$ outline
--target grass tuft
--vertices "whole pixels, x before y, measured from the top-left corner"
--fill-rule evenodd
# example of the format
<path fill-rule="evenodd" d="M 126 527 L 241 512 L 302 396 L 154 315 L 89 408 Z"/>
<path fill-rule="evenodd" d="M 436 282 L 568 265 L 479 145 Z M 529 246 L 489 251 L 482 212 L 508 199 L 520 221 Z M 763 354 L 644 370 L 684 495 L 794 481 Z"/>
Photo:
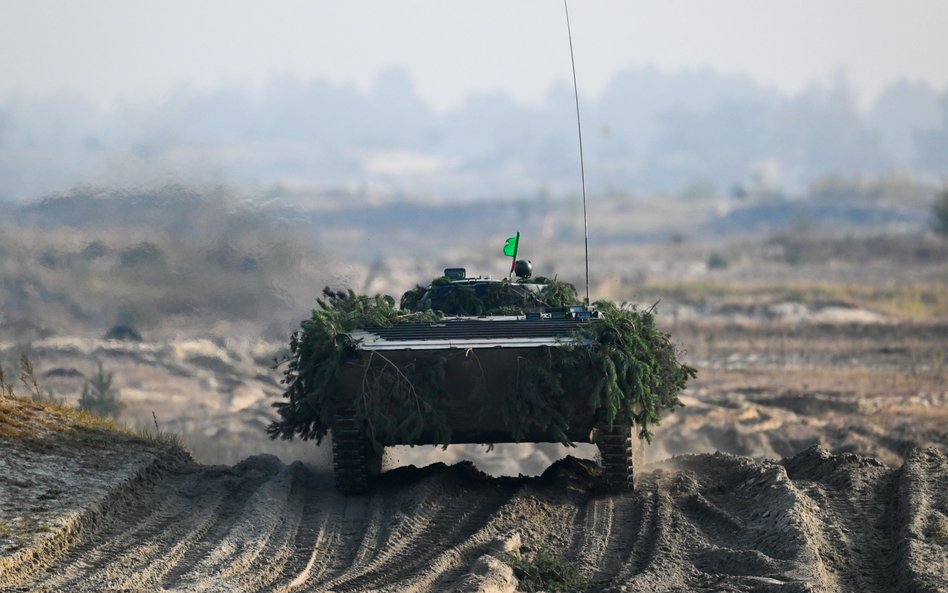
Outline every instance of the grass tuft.
<path fill-rule="evenodd" d="M 555 555 L 548 548 L 541 546 L 529 560 L 522 555 L 509 553 L 505 554 L 503 559 L 513 570 L 519 581 L 518 589 L 530 593 L 536 593 L 542 591 L 550 593 L 574 593 L 586 590 L 589 586 L 589 581 L 571 564 L 563 558 Z"/>

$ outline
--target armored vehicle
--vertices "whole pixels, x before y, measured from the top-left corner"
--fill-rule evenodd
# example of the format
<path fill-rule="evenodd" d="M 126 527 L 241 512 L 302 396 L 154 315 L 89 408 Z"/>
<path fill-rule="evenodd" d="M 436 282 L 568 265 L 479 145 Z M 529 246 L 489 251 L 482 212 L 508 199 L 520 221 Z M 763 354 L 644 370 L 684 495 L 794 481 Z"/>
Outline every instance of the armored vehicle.
<path fill-rule="evenodd" d="M 634 487 L 634 455 L 641 438 L 652 439 L 650 427 L 658 424 L 663 413 L 681 405 L 678 395 L 697 370 L 679 361 L 677 349 L 654 323 L 653 307 L 646 310 L 599 300 L 593 307 L 578 301 L 574 286 L 556 280 L 532 279 L 529 261 L 517 261 L 514 266 L 518 280 L 469 277 L 463 269 L 451 268 L 429 285 L 406 292 L 398 307 L 394 298 L 384 295 L 369 296 L 326 288 L 311 315 L 291 337 L 284 375 L 284 401 L 274 402 L 280 416 L 267 429 L 272 438 L 321 439 L 330 434 L 337 487 L 344 493 L 367 492 L 387 446 L 471 443 L 595 443 L 600 450 L 604 485 L 613 492 Z"/>
<path fill-rule="evenodd" d="M 556 411 L 544 409 L 542 400 L 532 399 L 523 379 L 551 360 L 585 346 L 577 330 L 598 320 L 599 312 L 585 305 L 549 306 L 545 299 L 551 292 L 549 281 L 530 282 L 530 262 L 517 261 L 518 282 L 481 277 L 468 277 L 462 268 L 445 269 L 444 277 L 403 297 L 402 308 L 434 309 L 445 313 L 441 319 L 348 331 L 354 353 L 339 369 L 331 430 L 333 462 L 337 488 L 344 493 L 362 493 L 370 489 L 372 477 L 380 471 L 383 446 L 391 445 L 586 442 L 594 442 L 600 450 L 604 484 L 611 492 L 632 489 L 634 484 L 634 454 L 640 445 L 628 421 L 607 421 L 606 405 L 593 409 L 587 403 L 598 381 L 586 373 L 556 377 L 553 384 L 531 383 L 540 387 L 562 392 Z M 437 409 L 426 409 L 425 420 L 408 429 L 382 431 L 371 418 L 378 410 L 366 410 L 366 406 L 384 406 L 388 392 L 366 397 L 373 389 L 400 393 L 398 399 L 414 398 L 421 410 L 432 403 L 414 393 L 407 376 L 417 377 L 424 372 L 435 377 L 427 383 L 437 392 Z M 525 415 L 547 418 L 539 422 L 525 422 Z"/>

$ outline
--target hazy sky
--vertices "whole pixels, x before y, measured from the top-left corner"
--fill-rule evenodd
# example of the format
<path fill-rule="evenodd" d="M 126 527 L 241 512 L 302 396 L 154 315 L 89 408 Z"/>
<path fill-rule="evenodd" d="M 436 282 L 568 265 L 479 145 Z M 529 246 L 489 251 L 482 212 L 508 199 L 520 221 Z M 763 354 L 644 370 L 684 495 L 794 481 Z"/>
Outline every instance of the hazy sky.
<path fill-rule="evenodd" d="M 199 88 L 250 83 L 260 86 L 276 76 L 321 77 L 366 88 L 381 68 L 401 65 L 410 71 L 421 94 L 440 110 L 457 104 L 465 94 L 476 91 L 504 91 L 523 101 L 540 100 L 552 82 L 569 80 L 569 58 L 562 1 L 558 0 L 400 1 L 393 0 L 329 1 L 168 0 L 145 2 L 127 0 L 0 0 L 0 96 L 19 90 L 28 94 L 75 90 L 104 105 L 118 99 L 155 99 L 182 83 Z M 741 71 L 786 91 L 799 92 L 811 81 L 825 81 L 843 69 L 864 103 L 873 97 L 884 84 L 903 77 L 948 89 L 948 0 L 791 0 L 656 0 L 645 2 L 594 0 L 572 0 L 570 8 L 580 87 L 583 93 L 597 94 L 617 70 L 650 64 L 664 71 L 709 66 L 728 74 Z"/>

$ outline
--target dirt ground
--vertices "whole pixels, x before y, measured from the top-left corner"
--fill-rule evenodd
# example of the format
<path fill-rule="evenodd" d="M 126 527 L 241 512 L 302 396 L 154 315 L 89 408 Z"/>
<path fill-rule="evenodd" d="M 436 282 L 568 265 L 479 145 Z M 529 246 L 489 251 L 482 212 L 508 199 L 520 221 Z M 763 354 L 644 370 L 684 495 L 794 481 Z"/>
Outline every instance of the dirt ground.
<path fill-rule="evenodd" d="M 76 393 L 97 359 L 114 372 L 132 424 L 146 428 L 157 418 L 163 430 L 178 431 L 194 458 L 147 440 L 78 437 L 72 431 L 37 439 L 0 437 L 0 590 L 338 591 L 526 591 L 522 576 L 511 569 L 510 554 L 530 560 L 549 550 L 577 569 L 589 591 L 925 591 L 948 591 L 948 369 L 948 325 L 938 322 L 901 322 L 834 305 L 804 310 L 788 305 L 771 310 L 731 311 L 718 315 L 663 314 L 668 329 L 700 372 L 683 397 L 686 406 L 664 419 L 633 493 L 611 497 L 598 491 L 595 461 L 571 458 L 548 464 L 568 451 L 547 446 L 503 448 L 398 449 L 388 454 L 388 467 L 371 496 L 345 498 L 334 491 L 324 445 L 269 442 L 261 435 L 280 387 L 267 362 L 279 346 L 247 342 L 186 341 L 134 344 L 86 340 L 49 339 L 31 345 L 40 378 L 60 393 Z M 9 358 L 15 344 L 0 349 Z"/>
<path fill-rule="evenodd" d="M 647 466 L 635 493 L 615 497 L 596 492 L 596 465 L 570 458 L 556 463 L 539 478 L 491 478 L 465 464 L 402 468 L 386 473 L 372 495 L 346 498 L 333 491 L 331 476 L 298 462 L 286 465 L 269 455 L 253 456 L 232 467 L 199 465 L 183 460 L 156 469 L 152 463 L 93 508 L 80 512 L 63 533 L 49 534 L 56 545 L 38 546 L 43 553 L 6 555 L 0 562 L 0 584 L 6 590 L 339 591 L 517 591 L 518 580 L 506 562 L 510 553 L 529 557 L 541 548 L 555 550 L 585 577 L 590 591 L 945 591 L 948 584 L 945 550 L 948 545 L 948 459 L 936 449 L 915 449 L 899 469 L 853 454 L 837 455 L 815 446 L 782 461 L 759 461 L 723 453 L 680 456 Z"/>

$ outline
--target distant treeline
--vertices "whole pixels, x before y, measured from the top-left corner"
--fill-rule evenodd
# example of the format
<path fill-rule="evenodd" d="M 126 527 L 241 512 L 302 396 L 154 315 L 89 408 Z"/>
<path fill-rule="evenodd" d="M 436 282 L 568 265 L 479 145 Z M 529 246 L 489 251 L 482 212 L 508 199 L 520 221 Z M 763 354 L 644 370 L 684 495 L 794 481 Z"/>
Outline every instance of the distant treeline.
<path fill-rule="evenodd" d="M 572 89 L 562 85 L 552 88 L 542 104 L 523 105 L 502 94 L 470 96 L 458 109 L 437 113 L 421 98 L 405 71 L 392 70 L 381 73 L 368 90 L 317 80 L 276 79 L 261 89 L 224 88 L 208 91 L 182 89 L 152 104 L 123 104 L 103 113 L 75 95 L 0 98 L 0 200 L 21 201 L 84 184 L 109 187 L 175 182 L 374 188 L 414 194 L 475 198 L 574 191 L 579 181 Z M 757 191 L 804 193 L 815 180 L 830 175 L 873 178 L 893 171 L 934 181 L 948 172 L 948 91 L 905 81 L 893 82 L 866 108 L 861 110 L 844 79 L 790 97 L 745 77 L 700 70 L 666 73 L 640 68 L 619 73 L 598 97 L 582 96 L 588 181 L 593 191 L 738 194 Z"/>

